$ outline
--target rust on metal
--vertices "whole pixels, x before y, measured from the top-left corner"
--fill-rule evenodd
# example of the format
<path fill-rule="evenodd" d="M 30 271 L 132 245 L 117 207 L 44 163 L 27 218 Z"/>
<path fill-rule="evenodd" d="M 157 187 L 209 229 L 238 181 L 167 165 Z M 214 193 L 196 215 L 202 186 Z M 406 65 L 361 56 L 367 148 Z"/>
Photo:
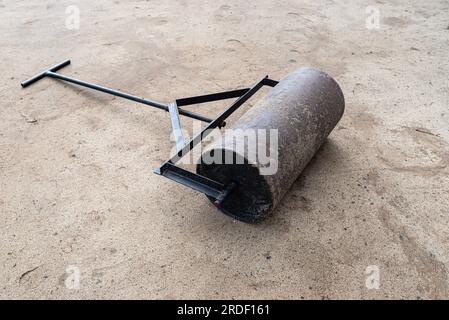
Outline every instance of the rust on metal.
<path fill-rule="evenodd" d="M 278 83 L 267 95 L 244 114 L 232 127 L 232 131 L 224 134 L 222 138 L 214 142 L 203 155 L 197 167 L 197 173 L 226 185 L 233 183 L 237 185 L 223 201 L 214 204 L 223 212 L 237 219 L 249 222 L 255 222 L 265 217 L 278 205 L 282 198 L 309 162 L 342 117 L 344 110 L 344 96 L 339 86 L 334 79 L 320 70 L 313 68 L 301 68 L 289 74 Z M 249 143 L 265 144 L 264 148 L 256 148 L 257 152 L 261 150 L 270 150 L 269 156 L 278 169 L 270 174 L 261 174 L 262 169 L 266 166 L 266 162 L 260 163 L 258 153 L 255 161 L 249 161 L 247 147 L 244 154 L 235 148 L 235 144 L 226 136 L 237 130 L 249 130 L 263 130 L 267 132 L 271 129 L 277 130 L 277 150 L 272 150 L 273 146 L 268 138 L 264 141 L 254 141 Z M 210 156 L 218 154 L 236 160 L 241 160 L 240 164 L 218 163 L 210 163 L 205 161 L 205 156 Z"/>

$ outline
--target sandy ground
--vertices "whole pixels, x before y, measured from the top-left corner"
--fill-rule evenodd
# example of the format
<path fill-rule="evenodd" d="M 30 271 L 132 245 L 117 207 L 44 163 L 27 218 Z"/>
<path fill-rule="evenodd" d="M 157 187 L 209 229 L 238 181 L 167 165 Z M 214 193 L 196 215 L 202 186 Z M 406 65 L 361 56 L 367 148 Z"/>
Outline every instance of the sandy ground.
<path fill-rule="evenodd" d="M 215 1 L 4 1 L 0 1 L 0 188 L 0 298 L 314 298 L 449 298 L 449 110 L 449 36 L 448 1 L 436 1 L 259 1 L 249 4 L 237 0 Z M 327 71 L 340 83 L 346 98 L 346 113 L 329 139 L 271 217 L 258 225 L 240 223 L 218 212 L 204 196 L 151 172 L 167 157 L 172 146 L 168 113 L 47 78 L 24 90 L 18 83 L 39 71 L 69 57 L 73 63 L 60 72 L 158 100 L 169 101 L 174 98 L 248 86 L 266 73 L 276 79 L 301 66 L 315 66 Z M 66 28 L 66 7 L 73 4 L 80 9 L 80 28 L 74 30 Z M 380 10 L 380 30 L 366 28 L 366 7 L 370 5 Z M 217 114 L 222 108 L 221 104 L 191 107 L 207 115 Z M 371 285 L 378 269 L 380 278 L 378 290 Z M 183 124 L 190 129 L 193 122 L 183 117 Z"/>

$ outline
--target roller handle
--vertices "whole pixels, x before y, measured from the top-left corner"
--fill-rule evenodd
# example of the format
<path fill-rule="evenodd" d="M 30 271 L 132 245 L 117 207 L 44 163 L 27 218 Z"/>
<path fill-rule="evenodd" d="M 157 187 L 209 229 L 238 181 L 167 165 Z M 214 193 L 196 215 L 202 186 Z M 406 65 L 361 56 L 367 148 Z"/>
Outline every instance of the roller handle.
<path fill-rule="evenodd" d="M 47 75 L 48 72 L 54 72 L 70 64 L 70 60 L 66 60 L 56 65 L 55 65 L 48 69 L 43 71 L 44 72 L 39 73 L 32 77 L 26 80 L 21 82 L 21 86 L 24 88 L 43 78 Z"/>

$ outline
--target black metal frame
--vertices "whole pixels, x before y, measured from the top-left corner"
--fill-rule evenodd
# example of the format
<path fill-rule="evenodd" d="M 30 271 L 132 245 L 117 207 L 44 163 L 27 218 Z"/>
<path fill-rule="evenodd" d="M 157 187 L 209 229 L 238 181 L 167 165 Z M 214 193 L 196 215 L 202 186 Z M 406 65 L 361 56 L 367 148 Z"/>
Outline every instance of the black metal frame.
<path fill-rule="evenodd" d="M 163 103 L 156 101 L 147 99 L 66 76 L 56 72 L 60 69 L 70 64 L 70 60 L 66 60 L 20 83 L 24 88 L 45 77 L 49 77 L 117 96 L 153 107 L 164 110 L 170 113 L 172 129 L 175 138 L 177 153 L 153 171 L 165 177 L 203 193 L 215 199 L 217 204 L 223 201 L 230 192 L 237 186 L 235 182 L 225 185 L 193 172 L 186 170 L 175 165 L 180 159 L 188 153 L 210 133 L 213 129 L 223 127 L 227 118 L 242 105 L 264 85 L 272 87 L 276 86 L 278 81 L 270 79 L 266 75 L 252 86 L 253 87 L 197 96 L 178 99 L 170 103 Z M 184 106 L 222 100 L 230 99 L 237 98 L 232 104 L 215 119 L 211 119 L 202 115 L 180 108 Z M 180 122 L 180 115 L 188 117 L 208 123 L 206 127 L 185 145 Z"/>

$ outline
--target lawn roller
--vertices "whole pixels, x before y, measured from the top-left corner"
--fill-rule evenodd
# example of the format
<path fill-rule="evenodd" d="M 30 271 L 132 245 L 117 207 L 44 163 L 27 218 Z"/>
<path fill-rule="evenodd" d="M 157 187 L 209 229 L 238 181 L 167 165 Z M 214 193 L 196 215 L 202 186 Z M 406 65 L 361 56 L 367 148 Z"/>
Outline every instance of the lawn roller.
<path fill-rule="evenodd" d="M 24 88 L 45 77 L 53 78 L 137 102 L 169 112 L 176 145 L 176 153 L 153 172 L 205 194 L 222 212 L 236 219 L 247 222 L 255 222 L 264 218 L 274 209 L 320 147 L 341 118 L 344 111 L 344 96 L 338 84 L 330 76 L 318 69 L 312 68 L 301 68 L 290 73 L 278 82 L 265 76 L 248 88 L 177 99 L 169 103 L 164 103 L 144 98 L 66 76 L 56 71 L 70 64 L 69 59 L 44 71 L 21 83 Z M 196 166 L 196 172 L 189 171 L 175 164 L 205 139 L 213 129 L 224 127 L 226 119 L 241 106 L 263 86 L 273 87 L 268 94 L 255 104 L 221 136 L 210 144 L 202 154 Z M 229 99 L 236 98 L 233 103 L 214 119 L 202 115 L 182 108 L 185 106 Z M 205 122 L 206 126 L 185 144 L 181 128 L 180 119 L 181 115 Z M 233 133 L 264 132 L 276 132 L 274 139 L 259 138 L 249 139 L 247 134 L 237 135 Z M 243 148 L 236 148 L 236 143 L 245 138 L 247 142 Z M 266 173 L 268 159 L 274 170 L 270 170 Z M 262 158 L 260 149 L 264 152 Z"/>

